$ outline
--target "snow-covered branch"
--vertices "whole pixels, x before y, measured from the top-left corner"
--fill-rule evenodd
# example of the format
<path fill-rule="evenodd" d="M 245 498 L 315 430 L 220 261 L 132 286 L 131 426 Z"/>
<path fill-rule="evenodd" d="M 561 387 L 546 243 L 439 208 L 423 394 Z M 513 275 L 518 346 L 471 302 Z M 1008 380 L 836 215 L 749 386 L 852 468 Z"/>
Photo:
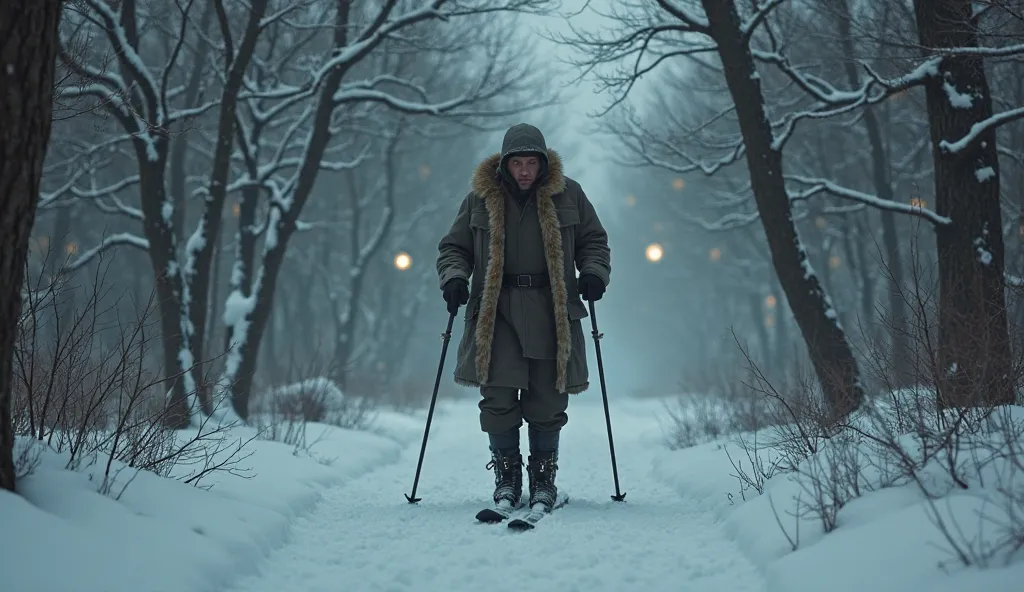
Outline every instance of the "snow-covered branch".
<path fill-rule="evenodd" d="M 881 199 L 876 196 L 841 186 L 834 182 L 826 179 L 808 177 L 797 175 L 785 175 L 786 179 L 810 186 L 811 187 L 800 194 L 805 199 L 817 193 L 826 192 L 837 197 L 854 201 L 879 209 L 911 215 L 924 219 L 938 227 L 950 225 L 952 221 L 947 217 L 941 216 L 928 208 Z"/>
<path fill-rule="evenodd" d="M 129 233 L 118 233 L 107 236 L 97 245 L 85 251 L 73 261 L 68 264 L 64 269 L 65 272 L 75 271 L 87 264 L 97 256 L 112 248 L 122 245 L 131 246 L 146 251 L 149 247 L 149 243 L 145 238 Z"/>
<path fill-rule="evenodd" d="M 120 24 L 120 10 L 116 11 L 104 0 L 84 0 L 86 4 L 102 21 L 104 31 L 116 54 L 123 68 L 131 74 L 134 80 L 139 83 L 134 86 L 142 93 L 151 126 L 164 127 L 167 123 L 166 113 L 163 108 L 164 104 L 159 92 L 160 87 L 150 73 L 136 49 L 128 39 L 125 30 Z"/>
<path fill-rule="evenodd" d="M 764 22 L 774 9 L 789 0 L 767 0 L 762 4 L 755 4 L 755 13 L 745 22 L 741 26 L 741 30 L 748 42 L 760 25 Z"/>
<path fill-rule="evenodd" d="M 957 153 L 966 149 L 984 133 L 1009 123 L 1024 119 L 1024 107 L 1018 107 L 1018 108 L 1005 111 L 996 114 L 982 121 L 977 122 L 972 125 L 970 131 L 963 137 L 955 141 L 940 140 L 939 144 L 939 148 L 948 153 Z"/>

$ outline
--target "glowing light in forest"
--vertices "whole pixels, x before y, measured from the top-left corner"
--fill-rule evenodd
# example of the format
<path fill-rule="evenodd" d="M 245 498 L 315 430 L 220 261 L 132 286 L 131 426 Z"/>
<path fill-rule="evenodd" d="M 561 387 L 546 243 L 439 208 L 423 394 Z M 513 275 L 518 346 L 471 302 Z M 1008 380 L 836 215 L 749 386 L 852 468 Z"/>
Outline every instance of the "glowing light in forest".
<path fill-rule="evenodd" d="M 653 243 L 646 248 L 645 255 L 648 261 L 656 263 L 660 261 L 664 255 L 664 251 L 661 245 L 656 243 Z"/>
<path fill-rule="evenodd" d="M 401 252 L 395 256 L 394 261 L 394 266 L 398 269 L 402 271 L 409 269 L 412 261 L 410 256 L 406 252 Z"/>
<path fill-rule="evenodd" d="M 709 254 L 709 260 L 713 262 L 717 262 L 721 259 L 722 253 L 718 247 L 710 249 Z"/>

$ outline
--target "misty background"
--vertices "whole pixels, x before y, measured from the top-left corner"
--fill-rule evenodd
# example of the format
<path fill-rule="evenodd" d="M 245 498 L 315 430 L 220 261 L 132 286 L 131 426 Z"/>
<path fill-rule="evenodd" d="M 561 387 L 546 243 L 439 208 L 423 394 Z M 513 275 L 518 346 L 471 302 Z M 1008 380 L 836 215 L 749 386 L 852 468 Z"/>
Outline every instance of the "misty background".
<path fill-rule="evenodd" d="M 754 361 L 780 373 L 804 362 L 807 353 L 773 272 L 743 158 L 735 158 L 738 134 L 730 96 L 715 59 L 706 54 L 667 60 L 622 93 L 633 53 L 609 53 L 592 71 L 586 63 L 597 51 L 579 40 L 593 34 L 610 38 L 665 17 L 655 2 L 611 2 L 508 0 L 521 14 L 497 10 L 410 25 L 406 32 L 348 61 L 335 99 L 346 108 L 320 115 L 307 79 L 328 60 L 334 2 L 265 2 L 267 18 L 238 99 L 236 147 L 218 153 L 218 97 L 230 76 L 219 54 L 225 29 L 232 33 L 233 51 L 245 51 L 247 12 L 241 4 L 219 12 L 212 2 L 166 3 L 137 0 L 119 13 L 99 0 L 70 4 L 62 27 L 61 88 L 29 271 L 30 295 L 58 276 L 67 290 L 53 302 L 31 304 L 70 314 L 92 307 L 107 324 L 122 326 L 142 309 L 152 324 L 144 357 L 148 368 L 201 365 L 184 378 L 203 384 L 244 377 L 242 390 L 258 390 L 319 375 L 332 379 L 349 394 L 407 406 L 428 401 L 447 313 L 436 280 L 437 241 L 447 231 L 478 162 L 499 149 L 505 128 L 520 121 L 535 124 L 565 160 L 567 174 L 581 183 L 610 234 L 612 282 L 597 309 L 610 396 L 641 396 L 707 390 L 721 374 L 743 373 L 742 345 Z M 885 339 L 885 283 L 878 211 L 823 190 L 794 199 L 794 218 L 809 259 L 857 349 Z M 829 3 L 790 2 L 773 13 L 774 32 L 800 62 L 845 89 L 841 68 L 850 58 L 836 42 L 837 24 L 853 13 L 856 56 L 895 76 L 915 62 L 899 43 L 913 26 L 905 3 Z M 870 194 L 870 152 L 856 113 L 804 124 L 786 146 L 787 170 L 813 180 L 790 184 L 795 195 L 823 178 Z M 889 155 L 893 201 L 925 209 L 933 200 L 923 92 L 911 88 L 880 105 Z M 935 260 L 932 232 L 915 216 L 900 216 L 894 226 L 906 258 L 928 270 Z M 808 101 L 785 76 L 761 64 L 768 110 L 781 119 Z M 993 92 L 1012 103 L 1024 97 L 1019 66 L 1010 61 L 993 64 Z M 330 128 L 319 170 L 310 175 L 300 165 L 320 128 Z M 1007 223 L 1007 269 L 1019 274 L 1022 260 L 1019 231 Z M 369 28 L 377 5 L 356 3 L 349 20 Z M 1024 167 L 1008 155 L 1002 183 L 1019 185 Z M 999 130 L 1010 155 L 1021 142 L 1018 123 Z M 477 395 L 452 383 L 450 362 L 441 385 L 444 395 Z M 145 75 L 117 62 L 126 45 L 136 47 L 126 65 L 143 63 Z M 1004 199 L 1007 221 L 1020 218 L 1018 198 Z M 392 19 L 413 15 L 416 3 L 398 2 Z M 593 390 L 585 396 L 599 395 L 592 343 L 588 340 Z M 255 301 L 247 292 L 253 285 L 272 286 Z M 187 352 L 175 327 L 200 345 Z M 265 330 L 251 317 L 265 307 Z M 461 315 L 452 342 L 462 337 Z"/>

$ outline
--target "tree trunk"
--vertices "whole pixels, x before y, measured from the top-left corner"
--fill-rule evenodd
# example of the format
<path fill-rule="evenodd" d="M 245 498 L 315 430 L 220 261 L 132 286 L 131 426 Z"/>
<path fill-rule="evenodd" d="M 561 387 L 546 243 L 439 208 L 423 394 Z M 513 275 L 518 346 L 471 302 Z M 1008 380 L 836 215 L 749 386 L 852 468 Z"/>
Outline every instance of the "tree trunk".
<path fill-rule="evenodd" d="M 156 160 L 150 161 L 144 152 L 138 155 L 140 171 L 140 189 L 145 197 L 141 201 L 144 217 L 144 233 L 149 243 L 148 252 L 156 283 L 156 294 L 161 323 L 165 390 L 170 393 L 165 421 L 168 426 L 177 429 L 189 427 L 191 417 L 199 410 L 194 408 L 197 403 L 188 399 L 196 393 L 187 388 L 182 376 L 182 356 L 185 351 L 181 309 L 182 280 L 178 265 L 176 241 L 173 227 L 164 220 L 162 208 L 167 199 L 164 174 L 167 154 L 167 143 L 164 137 L 157 144 L 155 152 Z M 137 151 L 146 151 L 146 146 L 137 146 Z"/>
<path fill-rule="evenodd" d="M 169 166 L 170 170 L 169 187 L 174 204 L 173 223 L 176 239 L 179 243 L 184 241 L 187 200 L 185 194 L 187 190 L 187 171 L 189 136 L 189 122 L 184 120 L 177 127 L 175 138 L 172 144 Z M 207 56 L 210 49 L 207 39 L 213 14 L 213 2 L 205 5 L 198 28 L 203 34 L 197 36 L 197 45 L 196 58 L 192 65 L 184 93 L 183 104 L 187 107 L 193 107 L 197 104 L 204 79 Z"/>
<path fill-rule="evenodd" d="M 19 330 L 22 303 L 21 298 L 29 241 L 38 203 L 43 165 L 51 132 L 54 77 L 62 2 L 55 0 L 6 0 L 0 10 L 0 62 L 4 83 L 0 103 L 0 489 L 15 491 L 15 471 L 13 455 L 12 389 L 13 353 Z"/>
<path fill-rule="evenodd" d="M 205 391 L 203 367 L 211 274 L 217 241 L 220 234 L 235 141 L 238 98 L 261 29 L 260 24 L 269 0 L 254 0 L 251 4 L 247 23 L 242 40 L 234 54 L 229 40 L 232 34 L 222 2 L 215 3 L 225 45 L 225 59 L 227 74 L 220 104 L 217 141 L 203 210 L 197 228 L 186 244 L 183 271 L 183 286 L 187 290 L 182 313 L 188 318 L 191 331 L 187 336 L 192 368 L 182 371 L 191 371 L 194 383 L 201 392 Z M 204 400 L 204 412 L 212 414 L 213 403 Z"/>
<path fill-rule="evenodd" d="M 863 399 L 859 368 L 846 335 L 838 322 L 837 315 L 817 276 L 808 262 L 806 250 L 798 237 L 783 176 L 782 153 L 774 144 L 774 135 L 765 109 L 763 96 L 752 55 L 733 1 L 701 0 L 723 65 L 726 82 L 732 96 L 746 149 L 746 156 L 753 192 L 778 278 L 807 346 L 831 419 L 838 420 L 857 408 Z"/>
<path fill-rule="evenodd" d="M 899 388 L 910 386 L 914 381 L 913 363 L 909 345 L 908 318 L 903 292 L 904 288 L 903 266 L 894 214 L 891 210 L 882 209 L 880 213 L 883 243 L 888 280 L 888 305 L 891 327 L 892 387 Z M 883 200 L 895 201 L 889 170 L 888 156 L 885 149 L 881 127 L 874 109 L 867 106 L 863 111 L 863 121 L 871 149 L 872 179 L 876 195 Z M 858 88 L 862 83 L 855 60 L 855 53 L 851 28 L 851 14 L 847 0 L 836 0 L 840 11 L 837 22 L 840 41 L 845 60 L 845 72 L 851 88 Z"/>
<path fill-rule="evenodd" d="M 994 126 L 980 133 L 975 140 L 958 151 L 945 144 L 965 137 L 974 125 L 992 116 L 993 107 L 983 59 L 972 57 L 946 57 L 938 63 L 937 74 L 928 78 L 925 88 L 935 174 L 936 212 L 951 219 L 952 223 L 936 230 L 939 279 L 939 366 L 936 370 L 939 406 L 946 408 L 1014 403 L 1013 370 L 1005 305 L 1004 250 L 1000 204 L 999 160 Z M 927 48 L 978 46 L 978 35 L 971 17 L 974 3 L 968 0 L 914 0 L 920 43 Z"/>
<path fill-rule="evenodd" d="M 755 331 L 757 335 L 759 344 L 759 348 L 762 354 L 759 363 L 771 366 L 771 351 L 770 338 L 767 325 L 767 320 L 763 308 L 764 305 L 760 294 L 756 292 L 749 292 L 747 296 L 748 305 Z"/>

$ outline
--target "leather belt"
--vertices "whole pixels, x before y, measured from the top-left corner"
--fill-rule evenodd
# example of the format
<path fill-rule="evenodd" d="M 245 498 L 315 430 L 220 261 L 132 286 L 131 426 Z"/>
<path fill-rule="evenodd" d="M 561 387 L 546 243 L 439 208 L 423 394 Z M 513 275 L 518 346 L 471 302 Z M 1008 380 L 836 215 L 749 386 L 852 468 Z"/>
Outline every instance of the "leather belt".
<path fill-rule="evenodd" d="M 503 278 L 503 287 L 528 288 L 541 288 L 550 286 L 550 279 L 548 274 L 506 274 Z"/>

